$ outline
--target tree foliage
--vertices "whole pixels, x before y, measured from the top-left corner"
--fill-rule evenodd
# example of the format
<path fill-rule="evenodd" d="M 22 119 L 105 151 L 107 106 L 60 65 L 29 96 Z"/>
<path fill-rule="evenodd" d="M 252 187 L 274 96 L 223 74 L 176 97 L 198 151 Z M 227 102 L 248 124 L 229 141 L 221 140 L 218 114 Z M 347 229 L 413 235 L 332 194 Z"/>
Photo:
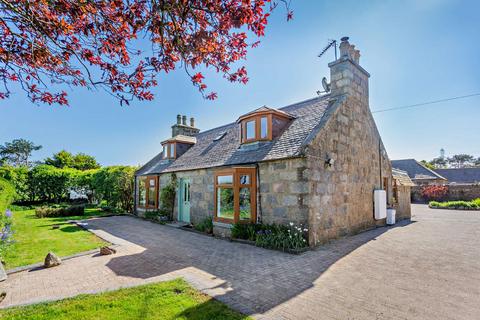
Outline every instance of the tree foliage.
<path fill-rule="evenodd" d="M 18 83 L 32 101 L 50 104 L 68 104 L 66 91 L 52 92 L 51 87 L 64 84 L 91 88 L 101 87 L 125 104 L 133 99 L 148 100 L 154 99 L 150 88 L 157 85 L 158 74 L 167 73 L 179 67 L 185 69 L 193 83 L 207 99 L 214 99 L 217 95 L 213 92 L 207 94 L 203 74 L 193 70 L 201 66 L 212 68 L 230 81 L 245 83 L 249 80 L 244 66 L 234 67 L 235 63 L 245 58 L 248 48 L 258 46 L 258 39 L 264 35 L 270 13 L 280 1 L 287 6 L 287 20 L 293 17 L 286 0 L 176 0 L 168 1 L 146 0 L 120 0 L 108 1 L 100 0 L 16 1 L 0 0 L 0 80 L 4 82 L 0 93 L 0 98 L 9 97 L 11 83 Z M 248 36 L 253 37 L 252 41 L 248 41 Z"/>
<path fill-rule="evenodd" d="M 100 201 L 105 200 L 109 206 L 129 212 L 133 211 L 134 176 L 136 168 L 129 166 L 112 166 L 99 169 L 93 176 L 93 180 L 92 182 L 94 187 L 95 197 Z"/>
<path fill-rule="evenodd" d="M 426 167 L 435 169 L 446 168 L 459 168 L 472 167 L 476 167 L 480 166 L 480 157 L 476 158 L 472 155 L 466 154 L 456 154 L 447 158 L 443 157 L 439 157 L 427 162 L 423 160 L 421 161 Z"/>
<path fill-rule="evenodd" d="M 79 153 L 75 155 L 65 150 L 61 150 L 61 151 L 54 154 L 51 158 L 47 158 L 44 160 L 45 164 L 57 167 L 58 168 L 72 168 L 80 170 L 98 169 L 100 166 L 94 157 L 83 153 Z"/>
<path fill-rule="evenodd" d="M 15 201 L 26 201 L 30 199 L 31 195 L 29 187 L 29 173 L 28 175 L 29 169 L 25 166 L 15 167 L 7 165 L 0 166 L 0 177 L 6 180 L 11 182 L 16 192 Z"/>
<path fill-rule="evenodd" d="M 4 145 L 0 145 L 0 157 L 2 161 L 15 166 L 29 166 L 29 159 L 33 151 L 41 150 L 42 146 L 40 145 L 36 145 L 31 141 L 24 139 L 15 139 L 10 142 L 6 142 Z M 1 70 L 0 72 L 0 80 L 1 78 Z M 1 64 L 1 57 L 0 62 Z M 1 38 L 1 32 L 0 35 Z"/>

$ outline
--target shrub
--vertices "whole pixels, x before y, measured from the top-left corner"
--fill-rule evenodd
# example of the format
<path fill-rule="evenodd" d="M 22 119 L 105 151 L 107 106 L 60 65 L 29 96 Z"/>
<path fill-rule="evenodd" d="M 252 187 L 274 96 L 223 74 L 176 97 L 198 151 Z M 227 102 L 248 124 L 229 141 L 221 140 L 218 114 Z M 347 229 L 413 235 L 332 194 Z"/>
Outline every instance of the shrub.
<path fill-rule="evenodd" d="M 82 205 L 77 205 L 68 207 L 64 207 L 60 205 L 56 206 L 58 207 L 39 207 L 35 209 L 35 213 L 38 218 L 55 217 L 61 217 L 80 216 L 84 215 L 84 206 Z"/>
<path fill-rule="evenodd" d="M 448 186 L 440 185 L 427 185 L 422 188 L 421 193 L 423 198 L 428 201 L 429 200 L 442 200 L 448 193 Z"/>
<path fill-rule="evenodd" d="M 93 173 L 91 184 L 94 191 L 94 196 L 100 201 L 105 200 L 107 205 L 120 210 L 128 212 L 132 212 L 133 208 L 134 178 L 135 167 L 125 166 L 112 166 L 108 167 L 105 167 Z"/>
<path fill-rule="evenodd" d="M 199 223 L 194 225 L 195 230 L 203 232 L 210 234 L 213 233 L 213 222 L 211 217 L 208 217 L 204 219 Z"/>
<path fill-rule="evenodd" d="M 246 240 L 255 241 L 257 236 L 258 231 L 265 230 L 269 227 L 267 225 L 259 224 L 253 224 L 237 223 L 235 224 L 234 224 L 231 230 L 231 234 L 233 238 Z"/>
<path fill-rule="evenodd" d="M 3 258 L 8 249 L 13 242 L 12 216 L 12 212 L 8 209 L 7 209 L 4 214 L 2 210 L 0 213 L 0 258 Z"/>
<path fill-rule="evenodd" d="M 171 178 L 170 183 L 161 189 L 160 196 L 160 206 L 164 212 L 170 217 L 170 221 L 173 216 L 173 212 L 174 208 L 176 192 L 177 179 L 175 174 L 172 174 Z"/>

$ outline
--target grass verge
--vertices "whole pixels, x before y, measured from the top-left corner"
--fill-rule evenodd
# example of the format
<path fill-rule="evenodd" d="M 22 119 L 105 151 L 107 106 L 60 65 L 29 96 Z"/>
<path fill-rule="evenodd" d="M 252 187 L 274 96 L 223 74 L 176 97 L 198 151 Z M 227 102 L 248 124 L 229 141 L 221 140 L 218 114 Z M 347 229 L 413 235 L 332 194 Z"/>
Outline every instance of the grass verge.
<path fill-rule="evenodd" d="M 171 281 L 152 284 L 93 295 L 81 295 L 76 297 L 55 302 L 46 303 L 0 310 L 0 318 L 7 320 L 33 320 L 54 319 L 58 320 L 77 319 L 91 319 L 106 320 L 127 319 L 139 319 L 143 320 L 156 319 L 220 320 L 229 319 L 233 320 L 252 319 L 231 309 L 224 304 L 192 288 L 182 278 Z"/>

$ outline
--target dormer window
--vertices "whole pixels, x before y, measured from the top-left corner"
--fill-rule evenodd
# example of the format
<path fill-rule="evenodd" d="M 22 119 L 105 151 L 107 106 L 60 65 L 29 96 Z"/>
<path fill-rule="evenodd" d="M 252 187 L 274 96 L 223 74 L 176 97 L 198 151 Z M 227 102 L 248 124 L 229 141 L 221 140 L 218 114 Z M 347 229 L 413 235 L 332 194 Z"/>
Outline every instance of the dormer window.
<path fill-rule="evenodd" d="M 166 159 L 175 159 L 176 157 L 176 143 L 172 142 L 168 143 L 163 144 L 163 158 Z"/>
<path fill-rule="evenodd" d="M 176 136 L 162 142 L 163 149 L 162 154 L 163 159 L 176 159 L 182 155 L 191 147 L 196 143 L 196 138 L 194 137 L 179 135 Z"/>
<path fill-rule="evenodd" d="M 278 135 L 293 117 L 285 112 L 266 107 L 262 107 L 239 118 L 238 122 L 240 123 L 241 141 L 243 143 L 248 143 L 258 141 L 270 141 Z"/>

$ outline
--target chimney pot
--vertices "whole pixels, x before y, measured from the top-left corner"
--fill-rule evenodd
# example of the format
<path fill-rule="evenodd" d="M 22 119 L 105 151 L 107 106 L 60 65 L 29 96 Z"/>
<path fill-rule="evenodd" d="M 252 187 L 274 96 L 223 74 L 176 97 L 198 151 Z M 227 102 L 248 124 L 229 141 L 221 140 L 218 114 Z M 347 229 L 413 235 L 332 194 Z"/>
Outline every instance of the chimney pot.
<path fill-rule="evenodd" d="M 194 117 L 191 117 L 190 120 L 190 125 L 191 127 L 195 127 L 195 121 Z"/>
<path fill-rule="evenodd" d="M 341 37 L 341 42 L 339 46 L 340 52 L 340 56 L 343 57 L 351 57 L 350 55 L 351 47 L 350 43 L 348 41 L 349 38 L 347 37 L 343 37 L 342 39 Z"/>
<path fill-rule="evenodd" d="M 181 116 L 179 113 L 177 116 L 177 124 L 181 124 Z"/>
<path fill-rule="evenodd" d="M 182 118 L 182 124 L 185 125 L 186 125 L 186 119 L 187 119 L 186 115 L 183 115 Z"/>

